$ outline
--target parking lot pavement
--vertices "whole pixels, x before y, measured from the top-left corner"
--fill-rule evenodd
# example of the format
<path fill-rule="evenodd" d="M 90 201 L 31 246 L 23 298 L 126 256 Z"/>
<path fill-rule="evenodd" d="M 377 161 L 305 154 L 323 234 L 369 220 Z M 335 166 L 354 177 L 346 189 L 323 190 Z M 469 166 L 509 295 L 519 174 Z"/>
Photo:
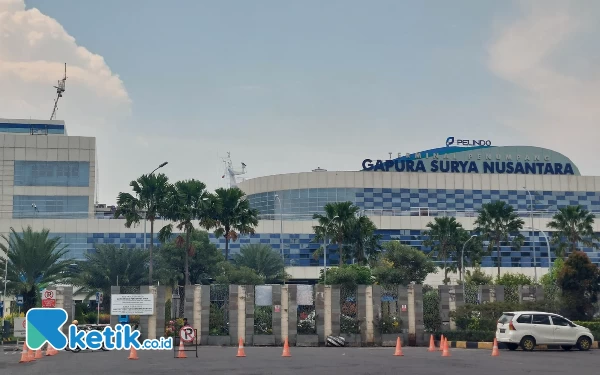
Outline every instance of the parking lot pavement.
<path fill-rule="evenodd" d="M 282 348 L 269 348 L 246 347 L 246 358 L 236 358 L 237 348 L 211 347 L 198 347 L 198 359 L 193 352 L 187 352 L 187 359 L 174 359 L 172 351 L 138 351 L 139 360 L 127 360 L 129 353 L 124 351 L 102 352 L 83 352 L 79 353 L 61 352 L 56 356 L 44 358 L 32 363 L 19 364 L 19 355 L 3 355 L 0 359 L 0 374 L 52 375 L 141 374 L 145 375 L 174 373 L 179 374 L 219 373 L 236 374 L 311 374 L 334 374 L 340 372 L 345 375 L 364 374 L 409 374 L 413 375 L 450 374 L 460 371 L 460 375 L 480 375 L 540 373 L 555 373 L 572 371 L 576 366 L 578 373 L 596 373 L 600 357 L 600 349 L 586 352 L 573 351 L 569 352 L 559 351 L 516 352 L 501 351 L 499 357 L 491 357 L 490 350 L 451 349 L 451 357 L 442 357 L 440 351 L 431 353 L 425 348 L 403 348 L 404 357 L 394 357 L 394 348 L 291 348 L 292 358 L 281 357 Z"/>

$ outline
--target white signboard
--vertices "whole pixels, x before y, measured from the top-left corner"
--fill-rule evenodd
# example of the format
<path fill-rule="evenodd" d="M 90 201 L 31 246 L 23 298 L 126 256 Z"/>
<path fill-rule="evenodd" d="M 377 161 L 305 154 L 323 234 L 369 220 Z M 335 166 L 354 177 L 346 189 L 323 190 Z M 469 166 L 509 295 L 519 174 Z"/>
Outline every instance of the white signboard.
<path fill-rule="evenodd" d="M 111 315 L 154 315 L 154 294 L 113 294 L 111 297 Z"/>
<path fill-rule="evenodd" d="M 22 317 L 15 317 L 14 320 L 14 337 L 21 338 L 25 338 L 26 334 L 26 318 Z"/>

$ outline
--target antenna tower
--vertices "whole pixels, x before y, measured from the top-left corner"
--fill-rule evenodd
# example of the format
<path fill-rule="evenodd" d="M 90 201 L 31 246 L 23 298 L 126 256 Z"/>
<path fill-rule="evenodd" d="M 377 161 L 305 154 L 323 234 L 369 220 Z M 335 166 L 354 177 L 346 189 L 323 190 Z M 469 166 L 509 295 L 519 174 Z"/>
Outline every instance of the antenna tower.
<path fill-rule="evenodd" d="M 57 96 L 54 103 L 54 106 L 52 114 L 50 120 L 54 120 L 56 116 L 56 113 L 58 109 L 58 103 L 59 99 L 63 96 L 63 94 L 65 91 L 65 86 L 67 77 L 66 74 L 66 62 L 65 64 L 65 68 L 64 75 L 63 79 L 59 80 L 57 86 L 53 86 L 57 91 Z"/>
<path fill-rule="evenodd" d="M 222 177 L 223 179 L 227 178 L 229 179 L 228 184 L 228 188 L 235 187 L 237 186 L 236 176 L 242 175 L 246 173 L 246 164 L 241 162 L 242 169 L 241 171 L 233 169 L 233 165 L 230 156 L 230 152 L 227 152 L 227 157 L 222 159 L 225 165 L 225 169 L 224 173 Z"/>

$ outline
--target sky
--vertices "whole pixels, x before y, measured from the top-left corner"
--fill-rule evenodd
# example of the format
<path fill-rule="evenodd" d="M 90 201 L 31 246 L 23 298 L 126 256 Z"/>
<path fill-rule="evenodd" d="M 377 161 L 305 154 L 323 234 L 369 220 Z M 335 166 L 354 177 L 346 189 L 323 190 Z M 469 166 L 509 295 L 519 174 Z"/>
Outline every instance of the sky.
<path fill-rule="evenodd" d="M 360 170 L 363 158 L 387 159 L 389 152 L 414 152 L 443 146 L 446 138 L 489 139 L 495 145 L 528 145 L 548 148 L 569 156 L 584 175 L 600 175 L 600 164 L 595 156 L 600 132 L 600 2 L 594 0 L 572 1 L 539 0 L 523 1 L 404 1 L 306 0 L 299 2 L 272 0 L 241 1 L 163 0 L 114 0 L 92 1 L 68 0 L 0 0 L 0 117 L 50 119 L 57 81 L 63 76 L 63 64 L 67 62 L 66 92 L 60 102 L 57 118 L 65 121 L 70 135 L 97 137 L 99 203 L 114 204 L 119 191 L 129 191 L 129 182 L 168 160 L 168 165 L 161 170 L 173 181 L 194 178 L 205 182 L 210 190 L 224 186 L 222 157 L 229 151 L 236 167 L 243 161 L 247 166 L 246 178 L 283 173 L 304 172 L 319 167 L 331 170 Z"/>

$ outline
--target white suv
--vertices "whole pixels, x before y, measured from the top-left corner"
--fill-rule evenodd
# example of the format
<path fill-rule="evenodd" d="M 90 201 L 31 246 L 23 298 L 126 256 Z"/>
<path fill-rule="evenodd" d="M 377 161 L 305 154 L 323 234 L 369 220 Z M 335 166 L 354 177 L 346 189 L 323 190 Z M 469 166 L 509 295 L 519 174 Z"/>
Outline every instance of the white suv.
<path fill-rule="evenodd" d="M 536 345 L 559 345 L 565 350 L 570 350 L 574 345 L 580 350 L 589 350 L 592 346 L 594 339 L 593 335 L 589 329 L 578 325 L 563 317 L 552 313 L 525 311 L 518 312 L 505 312 L 500 318 L 497 323 L 496 339 L 499 343 L 503 343 L 507 346 L 509 350 L 516 350 L 520 345 L 523 350 L 529 351 L 533 350 Z"/>

